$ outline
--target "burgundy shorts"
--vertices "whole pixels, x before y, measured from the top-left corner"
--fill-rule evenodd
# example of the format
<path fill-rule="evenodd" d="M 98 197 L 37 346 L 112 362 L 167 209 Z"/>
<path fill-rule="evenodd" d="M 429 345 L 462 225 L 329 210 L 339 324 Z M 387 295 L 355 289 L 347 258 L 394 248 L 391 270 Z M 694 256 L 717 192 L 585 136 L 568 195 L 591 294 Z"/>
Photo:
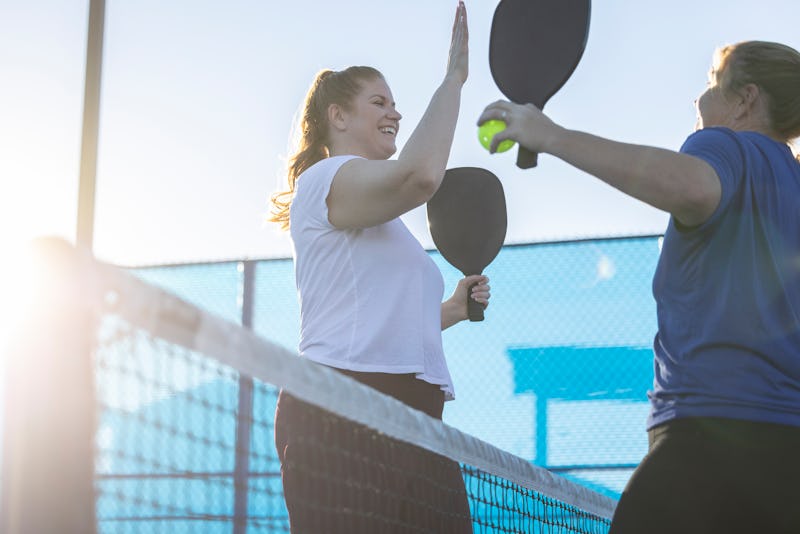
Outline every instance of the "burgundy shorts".
<path fill-rule="evenodd" d="M 282 391 L 279 395 L 275 421 L 275 440 L 281 467 L 284 494 L 293 534 L 310 533 L 403 533 L 420 532 L 443 533 L 472 533 L 472 525 L 463 478 L 456 462 L 413 445 L 386 437 L 365 426 L 353 422 L 298 399 Z M 440 388 L 417 379 L 411 374 L 401 375 L 340 371 L 435 418 L 441 418 L 444 396 Z"/>

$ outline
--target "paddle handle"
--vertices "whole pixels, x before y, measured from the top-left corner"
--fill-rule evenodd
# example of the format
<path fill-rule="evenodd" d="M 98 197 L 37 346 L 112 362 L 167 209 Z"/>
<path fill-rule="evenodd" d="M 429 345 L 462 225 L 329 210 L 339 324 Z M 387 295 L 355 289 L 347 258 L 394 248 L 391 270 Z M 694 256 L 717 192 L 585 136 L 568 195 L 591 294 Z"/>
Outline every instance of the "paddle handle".
<path fill-rule="evenodd" d="M 538 153 L 530 151 L 525 148 L 520 146 L 518 152 L 517 162 L 516 163 L 519 168 L 523 169 L 527 169 L 532 168 L 537 166 L 538 162 Z"/>
<path fill-rule="evenodd" d="M 471 298 L 472 288 L 478 284 L 476 283 L 471 285 L 468 289 L 467 301 L 468 315 L 469 320 L 473 322 L 478 322 L 484 320 L 484 305 L 478 302 Z"/>

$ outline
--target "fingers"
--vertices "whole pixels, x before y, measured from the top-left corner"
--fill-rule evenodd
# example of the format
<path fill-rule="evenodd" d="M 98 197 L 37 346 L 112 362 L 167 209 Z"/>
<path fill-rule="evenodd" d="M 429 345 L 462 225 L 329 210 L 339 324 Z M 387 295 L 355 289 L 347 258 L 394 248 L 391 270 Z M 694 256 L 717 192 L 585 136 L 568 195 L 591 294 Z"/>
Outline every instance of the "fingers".
<path fill-rule="evenodd" d="M 479 126 L 489 120 L 502 120 L 508 123 L 512 109 L 514 105 L 510 102 L 502 100 L 499 100 L 486 107 L 478 119 L 477 124 Z"/>
<path fill-rule="evenodd" d="M 488 285 L 478 286 L 477 285 L 472 288 L 471 297 L 472 298 L 477 301 L 484 304 L 488 303 L 488 301 L 491 295 L 490 288 Z"/>
<path fill-rule="evenodd" d="M 467 18 L 465 2 L 463 0 L 459 0 L 458 5 L 456 11 L 456 22 L 455 20 L 456 25 L 460 25 L 464 28 L 468 27 L 467 26 L 466 16 Z"/>
<path fill-rule="evenodd" d="M 484 275 L 471 275 L 464 278 L 461 282 L 467 287 L 470 292 L 470 297 L 474 300 L 482 304 L 487 305 L 491 295 L 490 291 L 489 278 Z"/>
<path fill-rule="evenodd" d="M 467 12 L 466 7 L 463 0 L 459 2 L 459 7 L 461 11 L 461 21 L 463 29 L 464 35 L 464 39 L 468 41 L 469 33 L 468 27 Z"/>
<path fill-rule="evenodd" d="M 464 2 L 460 1 L 456 10 L 456 12 L 452 30 L 452 42 L 455 48 L 457 44 L 459 45 L 468 39 L 468 31 L 466 9 Z"/>
<path fill-rule="evenodd" d="M 497 151 L 500 144 L 506 140 L 510 139 L 516 143 L 516 139 L 508 127 L 507 128 L 495 134 L 492 138 L 489 146 L 489 150 L 490 154 L 495 154 Z"/>
<path fill-rule="evenodd" d="M 452 33 L 447 72 L 456 75 L 462 83 L 466 81 L 468 74 L 468 34 L 466 10 L 463 0 L 458 5 L 455 16 Z"/>
<path fill-rule="evenodd" d="M 466 285 L 479 284 L 488 284 L 489 278 L 485 275 L 482 274 L 478 275 L 469 275 L 465 277 L 459 282 Z"/>

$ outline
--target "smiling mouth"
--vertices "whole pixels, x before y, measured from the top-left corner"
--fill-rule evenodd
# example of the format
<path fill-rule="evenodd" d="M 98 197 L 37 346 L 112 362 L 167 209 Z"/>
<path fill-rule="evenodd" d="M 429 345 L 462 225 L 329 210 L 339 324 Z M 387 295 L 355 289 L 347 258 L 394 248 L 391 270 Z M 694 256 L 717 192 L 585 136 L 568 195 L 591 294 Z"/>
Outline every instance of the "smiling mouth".
<path fill-rule="evenodd" d="M 394 136 L 396 135 L 397 129 L 393 127 L 384 127 L 379 129 L 382 133 Z"/>

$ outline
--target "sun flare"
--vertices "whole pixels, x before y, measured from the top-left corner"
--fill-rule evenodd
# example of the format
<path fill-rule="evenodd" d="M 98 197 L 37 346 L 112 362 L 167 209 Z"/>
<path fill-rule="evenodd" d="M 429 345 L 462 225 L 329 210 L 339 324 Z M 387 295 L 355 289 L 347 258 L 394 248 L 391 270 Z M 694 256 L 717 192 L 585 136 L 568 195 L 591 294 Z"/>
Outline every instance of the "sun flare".
<path fill-rule="evenodd" d="M 0 292 L 3 296 L 0 306 L 0 346 L 3 356 L 7 353 L 11 339 L 26 319 L 47 303 L 47 294 L 50 283 L 59 266 L 54 263 L 52 252 L 54 246 L 69 247 L 66 241 L 56 238 L 36 238 L 26 243 L 13 246 L 8 250 L 7 260 L 0 263 Z"/>
<path fill-rule="evenodd" d="M 30 301 L 26 299 L 34 283 L 33 267 L 31 263 L 32 258 L 30 252 L 29 246 L 12 246 L 9 251 L 5 254 L 6 260 L 0 263 L 0 291 L 3 296 L 0 306 L 0 345 L 5 350 L 11 333 L 18 325 L 22 317 L 29 311 Z"/>

